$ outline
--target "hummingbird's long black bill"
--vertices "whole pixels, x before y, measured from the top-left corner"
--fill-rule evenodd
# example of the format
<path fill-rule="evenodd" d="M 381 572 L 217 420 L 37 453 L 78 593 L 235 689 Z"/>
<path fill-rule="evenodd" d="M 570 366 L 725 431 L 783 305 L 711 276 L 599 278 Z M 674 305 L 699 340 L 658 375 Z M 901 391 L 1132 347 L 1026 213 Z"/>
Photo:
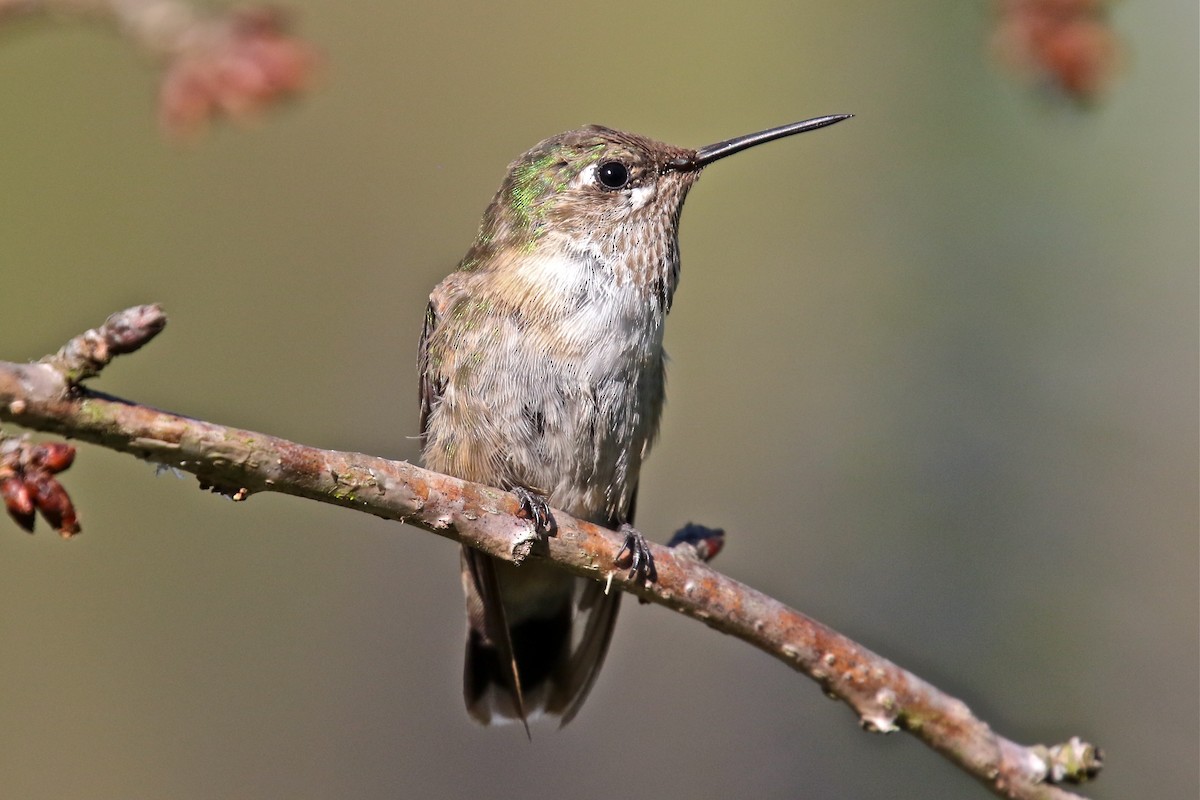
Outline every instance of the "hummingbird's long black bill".
<path fill-rule="evenodd" d="M 737 137 L 700 148 L 693 156 L 677 158 L 667 163 L 667 168 L 680 171 L 690 171 L 697 170 L 717 160 L 757 145 L 796 134 L 814 130 L 840 122 L 853 116 L 849 113 L 819 117 Z"/>

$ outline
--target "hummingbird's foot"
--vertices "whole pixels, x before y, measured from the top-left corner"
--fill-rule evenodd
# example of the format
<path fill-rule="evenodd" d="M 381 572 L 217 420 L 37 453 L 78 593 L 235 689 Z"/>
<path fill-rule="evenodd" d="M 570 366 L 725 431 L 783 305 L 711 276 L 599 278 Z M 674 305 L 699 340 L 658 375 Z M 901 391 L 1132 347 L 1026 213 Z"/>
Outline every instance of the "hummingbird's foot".
<path fill-rule="evenodd" d="M 615 557 L 615 562 L 619 564 L 624 556 L 628 551 L 630 559 L 630 578 L 643 579 L 654 583 L 657 579 L 657 573 L 652 554 L 649 547 L 649 543 L 642 533 L 627 523 L 622 523 L 619 530 L 625 537 L 624 544 Z"/>
<path fill-rule="evenodd" d="M 556 524 L 548 504 L 547 498 L 524 487 L 518 486 L 510 490 L 520 500 L 521 509 L 520 514 L 532 522 L 535 533 L 539 534 L 553 535 L 556 530 Z"/>
<path fill-rule="evenodd" d="M 695 557 L 706 563 L 712 560 L 723 548 L 725 531 L 718 528 L 713 528 L 689 522 L 677 531 L 667 543 L 667 547 L 674 548 L 683 547 L 694 553 Z"/>

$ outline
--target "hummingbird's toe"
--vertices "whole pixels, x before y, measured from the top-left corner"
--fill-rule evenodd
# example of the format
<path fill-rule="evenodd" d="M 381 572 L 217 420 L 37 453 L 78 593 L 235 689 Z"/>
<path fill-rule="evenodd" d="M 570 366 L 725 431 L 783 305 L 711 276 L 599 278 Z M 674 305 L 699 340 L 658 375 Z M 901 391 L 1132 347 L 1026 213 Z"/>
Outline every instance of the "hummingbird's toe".
<path fill-rule="evenodd" d="M 657 571 L 648 541 L 641 532 L 628 523 L 623 523 L 620 527 L 620 532 L 624 534 L 625 540 L 623 545 L 616 555 L 615 562 L 620 564 L 624 555 L 628 552 L 630 559 L 630 577 L 647 580 L 654 583 L 657 579 Z"/>
<path fill-rule="evenodd" d="M 510 491 L 519 499 L 521 506 L 521 514 L 530 520 L 533 524 L 535 532 L 553 535 L 556 529 L 556 524 L 545 496 L 534 492 L 524 487 L 517 486 Z"/>

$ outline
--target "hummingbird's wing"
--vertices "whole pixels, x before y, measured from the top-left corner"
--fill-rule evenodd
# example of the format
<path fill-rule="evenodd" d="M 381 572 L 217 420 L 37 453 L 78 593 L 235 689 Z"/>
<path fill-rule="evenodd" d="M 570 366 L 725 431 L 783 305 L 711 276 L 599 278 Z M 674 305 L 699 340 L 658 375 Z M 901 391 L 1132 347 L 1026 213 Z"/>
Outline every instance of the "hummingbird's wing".
<path fill-rule="evenodd" d="M 431 337 L 438 324 L 437 303 L 432 297 L 427 307 L 422 333 L 419 342 L 417 363 L 419 378 L 419 428 L 422 447 L 425 443 L 428 421 L 432 408 L 438 401 L 445 386 L 445 376 L 431 374 L 429 356 L 429 345 Z"/>

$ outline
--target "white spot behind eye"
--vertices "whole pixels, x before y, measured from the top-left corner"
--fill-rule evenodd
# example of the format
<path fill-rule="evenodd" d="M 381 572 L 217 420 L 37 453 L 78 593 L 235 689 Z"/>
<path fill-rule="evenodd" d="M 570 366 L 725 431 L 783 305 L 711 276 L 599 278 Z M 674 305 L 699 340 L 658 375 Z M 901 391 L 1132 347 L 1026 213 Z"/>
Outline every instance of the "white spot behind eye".
<path fill-rule="evenodd" d="M 635 210 L 642 208 L 654 198 L 656 185 L 652 182 L 636 188 L 630 191 L 630 204 L 632 209 Z"/>

